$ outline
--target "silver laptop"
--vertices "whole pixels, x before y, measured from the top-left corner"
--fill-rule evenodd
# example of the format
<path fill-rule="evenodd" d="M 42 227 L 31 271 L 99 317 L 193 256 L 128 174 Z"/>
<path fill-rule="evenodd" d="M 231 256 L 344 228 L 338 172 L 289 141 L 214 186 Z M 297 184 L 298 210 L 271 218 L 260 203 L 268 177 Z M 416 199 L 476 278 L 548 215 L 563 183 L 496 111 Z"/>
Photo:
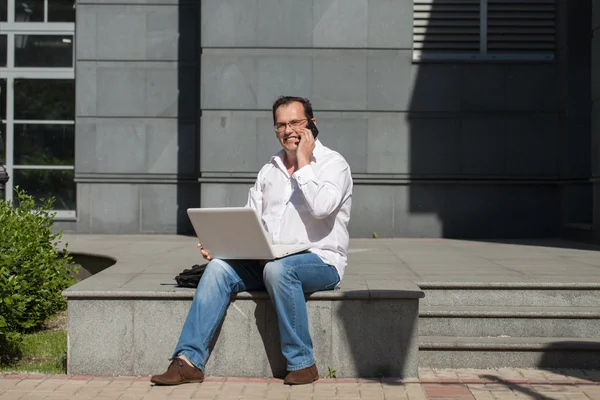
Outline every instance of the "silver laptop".
<path fill-rule="evenodd" d="M 210 252 L 212 258 L 227 259 L 247 259 L 270 260 L 301 252 L 310 248 L 310 244 L 284 245 L 272 245 L 256 212 L 252 208 L 234 207 L 225 208 L 191 208 L 186 210 L 200 243 Z"/>

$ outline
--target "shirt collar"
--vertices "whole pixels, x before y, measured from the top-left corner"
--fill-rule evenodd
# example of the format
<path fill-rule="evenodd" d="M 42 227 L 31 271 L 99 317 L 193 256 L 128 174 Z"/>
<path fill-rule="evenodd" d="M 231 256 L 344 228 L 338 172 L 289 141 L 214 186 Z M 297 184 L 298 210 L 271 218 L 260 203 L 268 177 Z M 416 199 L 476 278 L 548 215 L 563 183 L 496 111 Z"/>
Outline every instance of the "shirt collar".
<path fill-rule="evenodd" d="M 311 157 L 311 161 L 315 161 L 316 162 L 322 154 L 324 147 L 320 141 L 319 139 L 315 139 L 315 148 Z M 280 150 L 271 157 L 271 162 L 275 162 L 281 166 L 283 166 L 283 158 L 285 153 L 283 149 Z"/>

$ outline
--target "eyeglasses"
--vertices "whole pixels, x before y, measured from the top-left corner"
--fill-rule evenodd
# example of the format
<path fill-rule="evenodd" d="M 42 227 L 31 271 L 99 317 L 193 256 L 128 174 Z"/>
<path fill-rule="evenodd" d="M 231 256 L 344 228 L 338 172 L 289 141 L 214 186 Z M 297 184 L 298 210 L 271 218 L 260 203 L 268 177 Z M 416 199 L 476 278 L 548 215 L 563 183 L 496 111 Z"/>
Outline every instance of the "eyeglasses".
<path fill-rule="evenodd" d="M 283 132 L 286 128 L 288 125 L 292 128 L 296 128 L 301 126 L 305 121 L 308 121 L 308 119 L 304 119 L 300 120 L 293 120 L 287 123 L 283 123 L 283 122 L 275 124 L 274 126 L 276 131 L 279 132 Z"/>

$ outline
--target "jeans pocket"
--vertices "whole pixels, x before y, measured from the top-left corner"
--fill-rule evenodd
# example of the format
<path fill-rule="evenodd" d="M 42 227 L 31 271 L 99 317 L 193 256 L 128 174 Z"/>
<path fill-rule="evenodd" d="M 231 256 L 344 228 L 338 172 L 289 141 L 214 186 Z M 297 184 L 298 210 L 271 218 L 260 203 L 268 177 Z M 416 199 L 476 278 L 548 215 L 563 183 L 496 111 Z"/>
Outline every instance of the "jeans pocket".
<path fill-rule="evenodd" d="M 336 268 L 332 266 L 329 266 L 333 269 L 332 274 L 334 279 L 333 283 L 329 284 L 330 285 L 325 286 L 325 290 L 330 290 L 335 289 L 335 288 L 338 284 L 340 282 L 340 278 Z"/>

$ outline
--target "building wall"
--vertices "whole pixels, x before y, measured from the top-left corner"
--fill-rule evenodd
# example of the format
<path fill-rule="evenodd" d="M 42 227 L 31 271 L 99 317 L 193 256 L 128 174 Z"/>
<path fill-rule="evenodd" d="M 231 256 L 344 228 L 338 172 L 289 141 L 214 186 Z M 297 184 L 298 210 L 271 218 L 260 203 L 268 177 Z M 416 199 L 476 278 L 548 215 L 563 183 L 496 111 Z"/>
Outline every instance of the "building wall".
<path fill-rule="evenodd" d="M 412 0 L 203 0 L 199 2 L 178 0 L 79 0 L 77 7 L 77 90 L 76 177 L 78 184 L 78 222 L 64 227 L 81 232 L 138 233 L 169 233 L 190 231 L 184 211 L 189 206 L 231 206 L 244 204 L 247 190 L 261 165 L 277 150 L 270 110 L 271 103 L 282 93 L 310 97 L 324 144 L 341 152 L 352 166 L 355 184 L 351 233 L 354 237 L 384 236 L 421 237 L 481 237 L 551 236 L 561 233 L 561 189 L 566 101 L 563 96 L 567 71 L 564 63 L 412 63 Z M 559 35 L 565 35 L 566 14 L 562 1 Z"/>
<path fill-rule="evenodd" d="M 200 5 L 197 1 L 107 0 L 79 0 L 77 5 L 76 52 L 77 117 L 76 126 L 76 176 L 78 195 L 78 222 L 71 228 L 80 232 L 129 233 L 177 232 L 186 222 L 185 208 L 199 205 L 198 176 L 199 109 L 200 33 Z"/>
<path fill-rule="evenodd" d="M 594 188 L 594 228 L 596 239 L 600 243 L 600 0 L 593 0 L 592 35 L 592 44 L 591 48 L 592 60 L 592 83 L 591 87 L 592 99 L 592 180 Z"/>
<path fill-rule="evenodd" d="M 561 90 L 564 106 L 560 137 L 561 155 L 561 190 L 563 234 L 569 238 L 590 241 L 590 227 L 593 216 L 593 189 L 590 182 L 591 170 L 591 153 L 590 149 L 591 133 L 591 112 L 590 91 L 591 79 L 590 72 L 591 54 L 589 50 L 591 45 L 591 38 L 589 34 L 591 27 L 592 2 L 588 0 L 582 1 L 564 1 L 560 4 L 563 9 L 562 18 L 563 33 L 560 37 L 559 48 L 561 55 L 559 64 L 563 72 L 561 76 Z"/>

